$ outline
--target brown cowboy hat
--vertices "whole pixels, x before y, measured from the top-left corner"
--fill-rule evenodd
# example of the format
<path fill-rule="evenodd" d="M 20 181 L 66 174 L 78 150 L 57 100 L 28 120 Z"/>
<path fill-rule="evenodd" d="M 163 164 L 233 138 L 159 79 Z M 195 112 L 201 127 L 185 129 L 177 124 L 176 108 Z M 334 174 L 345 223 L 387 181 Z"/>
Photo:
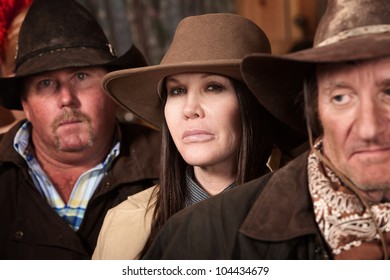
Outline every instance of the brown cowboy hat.
<path fill-rule="evenodd" d="M 245 57 L 241 66 L 242 73 L 248 86 L 257 97 L 261 104 L 279 119 L 291 127 L 302 132 L 306 132 L 306 125 L 304 115 L 304 101 L 298 97 L 303 88 L 304 81 L 314 70 L 315 65 L 323 63 L 333 63 L 376 58 L 390 55 L 390 1 L 386 0 L 329 0 L 327 8 L 318 26 L 314 40 L 314 47 L 309 49 L 281 56 L 260 54 L 252 54 Z"/>
<path fill-rule="evenodd" d="M 10 109 L 22 109 L 17 85 L 18 85 L 24 77 L 50 71 L 71 67 L 104 66 L 113 70 L 147 65 L 146 60 L 138 49 L 133 45 L 122 57 L 117 57 L 101 27 L 93 16 L 82 6 L 74 0 L 35 0 L 29 9 L 21 27 L 18 40 L 15 67 L 15 77 L 0 79 L 0 104 Z"/>
<path fill-rule="evenodd" d="M 161 127 L 162 119 L 159 92 L 160 82 L 166 77 L 173 74 L 188 72 L 204 72 L 215 73 L 243 81 L 240 71 L 240 64 L 243 57 L 247 54 L 255 52 L 271 53 L 269 40 L 263 31 L 253 22 L 241 16 L 234 14 L 218 13 L 187 17 L 180 22 L 177 28 L 171 45 L 159 65 L 116 71 L 107 74 L 103 80 L 103 84 L 108 94 L 118 103 L 143 119 L 157 127 Z"/>

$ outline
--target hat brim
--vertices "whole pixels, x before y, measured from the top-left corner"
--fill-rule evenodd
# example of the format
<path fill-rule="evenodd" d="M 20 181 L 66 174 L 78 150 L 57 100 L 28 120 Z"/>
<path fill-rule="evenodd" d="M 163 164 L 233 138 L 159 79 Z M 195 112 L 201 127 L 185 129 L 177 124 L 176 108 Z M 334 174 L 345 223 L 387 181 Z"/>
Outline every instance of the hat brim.
<path fill-rule="evenodd" d="M 161 100 L 158 94 L 158 87 L 161 80 L 170 75 L 181 73 L 213 73 L 229 77 L 243 82 L 243 79 L 240 70 L 240 65 L 241 59 L 231 59 L 229 60 L 201 61 L 197 62 L 149 66 L 145 67 L 115 71 L 107 74 L 103 80 L 103 86 L 109 96 L 113 98 L 119 105 L 132 112 L 139 117 L 157 127 L 161 128 L 163 117 L 162 115 Z"/>
<path fill-rule="evenodd" d="M 131 67 L 139 67 L 147 65 L 147 63 L 142 54 L 134 45 L 128 51 L 118 58 L 112 59 L 114 58 L 98 49 L 83 48 L 65 49 L 61 49 L 57 51 L 51 51 L 35 57 L 24 63 L 17 69 L 17 73 L 14 77 L 0 78 L 0 86 L 1 90 L 0 99 L 0 105 L 1 105 L 9 109 L 22 110 L 22 106 L 20 100 L 20 93 L 18 93 L 18 85 L 21 81 L 22 78 L 42 73 L 49 71 L 53 71 L 73 67 L 83 67 L 102 66 L 114 70 Z"/>
<path fill-rule="evenodd" d="M 247 55 L 243 60 L 241 66 L 242 75 L 249 88 L 258 99 L 260 103 L 276 117 L 283 122 L 296 130 L 307 133 L 304 111 L 304 105 L 302 92 L 304 80 L 314 71 L 316 65 L 324 63 L 334 63 L 377 58 L 390 55 L 390 46 L 389 33 L 384 34 L 380 34 L 360 36 L 322 47 L 313 48 L 285 55 L 275 55 L 258 53 Z"/>

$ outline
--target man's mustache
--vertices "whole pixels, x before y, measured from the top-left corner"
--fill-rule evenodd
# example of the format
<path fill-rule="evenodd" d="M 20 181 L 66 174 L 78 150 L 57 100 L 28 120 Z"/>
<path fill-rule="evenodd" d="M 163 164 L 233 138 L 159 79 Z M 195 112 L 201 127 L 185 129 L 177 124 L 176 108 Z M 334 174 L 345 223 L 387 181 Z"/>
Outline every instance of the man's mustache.
<path fill-rule="evenodd" d="M 64 109 L 61 113 L 53 122 L 51 126 L 52 130 L 55 131 L 62 124 L 66 122 L 86 122 L 90 123 L 92 121 L 91 120 L 88 116 L 81 112 L 77 110 L 71 109 Z"/>
<path fill-rule="evenodd" d="M 374 149 L 389 149 L 390 147 L 390 135 L 382 135 L 375 138 L 369 140 L 356 142 L 347 149 L 350 154 L 362 151 L 368 151 Z"/>

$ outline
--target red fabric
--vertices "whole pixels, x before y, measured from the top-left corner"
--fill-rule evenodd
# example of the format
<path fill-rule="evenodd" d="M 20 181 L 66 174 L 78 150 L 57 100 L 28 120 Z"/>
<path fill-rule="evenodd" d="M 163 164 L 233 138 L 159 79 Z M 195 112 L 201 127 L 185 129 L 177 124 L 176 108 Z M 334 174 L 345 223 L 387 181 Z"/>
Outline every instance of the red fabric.
<path fill-rule="evenodd" d="M 21 9 L 31 4 L 33 0 L 0 0 L 0 50 L 2 49 L 3 45 L 3 41 L 9 25 L 14 18 Z"/>

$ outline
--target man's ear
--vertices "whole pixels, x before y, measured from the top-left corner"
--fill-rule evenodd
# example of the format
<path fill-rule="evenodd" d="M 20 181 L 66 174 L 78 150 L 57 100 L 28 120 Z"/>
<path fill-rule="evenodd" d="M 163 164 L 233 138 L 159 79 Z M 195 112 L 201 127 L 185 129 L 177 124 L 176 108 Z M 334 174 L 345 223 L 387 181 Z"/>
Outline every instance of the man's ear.
<path fill-rule="evenodd" d="M 23 109 L 24 112 L 27 120 L 30 120 L 29 111 L 30 108 L 29 105 L 26 100 L 22 99 L 21 102 Z"/>

